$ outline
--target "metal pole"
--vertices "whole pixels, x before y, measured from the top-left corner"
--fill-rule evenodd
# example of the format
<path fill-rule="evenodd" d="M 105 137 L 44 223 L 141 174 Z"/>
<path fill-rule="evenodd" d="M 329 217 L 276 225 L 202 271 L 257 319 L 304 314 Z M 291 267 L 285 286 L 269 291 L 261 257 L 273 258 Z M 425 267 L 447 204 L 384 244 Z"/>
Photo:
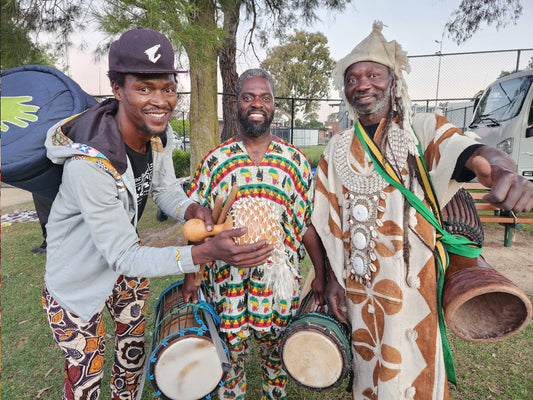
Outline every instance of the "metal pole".
<path fill-rule="evenodd" d="M 184 111 L 180 111 L 182 112 L 182 129 L 183 139 L 182 144 L 184 152 L 186 150 L 185 145 L 185 127 L 184 116 L 185 112 Z"/>
<path fill-rule="evenodd" d="M 439 57 L 438 70 L 437 81 L 436 90 L 435 105 L 435 109 L 437 106 L 438 98 L 440 75 L 441 66 L 442 54 L 442 48 L 443 42 L 442 37 L 440 41 L 436 40 L 435 41 L 436 43 L 440 43 L 440 48 L 438 53 Z"/>
<path fill-rule="evenodd" d="M 293 141 L 294 121 L 294 98 L 291 98 L 291 124 L 290 139 L 290 143 L 294 145 Z"/>
<path fill-rule="evenodd" d="M 518 50 L 517 53 L 517 61 L 516 65 L 515 72 L 518 72 L 519 70 L 519 66 L 520 60 L 521 50 Z"/>

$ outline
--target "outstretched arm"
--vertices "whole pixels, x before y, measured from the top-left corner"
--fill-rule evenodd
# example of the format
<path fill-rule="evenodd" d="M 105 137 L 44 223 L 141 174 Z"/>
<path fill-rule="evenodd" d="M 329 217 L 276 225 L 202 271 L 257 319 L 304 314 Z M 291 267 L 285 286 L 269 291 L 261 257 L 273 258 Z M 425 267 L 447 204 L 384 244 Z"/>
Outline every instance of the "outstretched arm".
<path fill-rule="evenodd" d="M 533 207 L 533 182 L 517 174 L 517 168 L 515 163 L 507 154 L 500 150 L 487 146 L 480 146 L 465 163 L 465 167 L 474 172 L 479 182 L 486 186 L 491 188 L 490 193 L 484 197 L 486 200 L 503 209 L 518 212 L 529 212 Z"/>

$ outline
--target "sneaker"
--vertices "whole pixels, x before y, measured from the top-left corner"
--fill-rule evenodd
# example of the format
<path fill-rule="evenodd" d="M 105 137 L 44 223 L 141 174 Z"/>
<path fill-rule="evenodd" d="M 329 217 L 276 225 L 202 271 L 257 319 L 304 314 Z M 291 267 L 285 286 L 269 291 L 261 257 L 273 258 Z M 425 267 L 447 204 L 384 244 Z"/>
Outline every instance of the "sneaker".
<path fill-rule="evenodd" d="M 43 241 L 41 245 L 38 247 L 31 250 L 32 253 L 35 254 L 45 254 L 46 252 L 46 241 Z"/>

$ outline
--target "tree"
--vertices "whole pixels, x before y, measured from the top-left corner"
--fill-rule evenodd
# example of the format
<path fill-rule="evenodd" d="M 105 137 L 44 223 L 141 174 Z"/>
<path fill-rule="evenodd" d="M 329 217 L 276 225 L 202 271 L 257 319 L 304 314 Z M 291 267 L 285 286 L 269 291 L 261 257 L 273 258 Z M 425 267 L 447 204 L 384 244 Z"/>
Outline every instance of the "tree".
<path fill-rule="evenodd" d="M 254 37 L 259 40 L 261 46 L 266 48 L 270 37 L 284 38 L 286 27 L 291 25 L 294 20 L 302 21 L 305 25 L 310 25 L 318 18 L 315 12 L 318 7 L 323 7 L 329 10 L 342 11 L 351 0 L 225 0 L 221 2 L 224 15 L 224 28 L 227 34 L 219 58 L 224 93 L 235 93 L 236 89 L 237 75 L 235 62 L 236 46 L 236 33 L 238 28 L 240 9 L 242 5 L 245 9 L 244 18 L 251 21 L 252 25 L 248 32 L 245 47 L 250 47 L 255 54 Z M 223 112 L 224 128 L 221 135 L 221 140 L 225 141 L 234 135 L 238 130 L 238 123 L 233 108 L 233 97 L 226 94 L 223 98 Z"/>
<path fill-rule="evenodd" d="M 101 28 L 108 33 L 116 34 L 137 26 L 141 26 L 157 30 L 167 35 L 174 45 L 185 51 L 188 59 L 191 91 L 189 116 L 191 135 L 191 172 L 194 170 L 208 150 L 216 146 L 219 142 L 218 131 L 217 104 L 217 58 L 222 45 L 222 41 L 225 36 L 223 29 L 219 28 L 217 24 L 217 4 L 210 0 L 162 0 L 157 2 L 157 7 L 152 0 L 112 0 L 105 3 L 96 15 Z"/>
<path fill-rule="evenodd" d="M 318 121 L 319 115 L 315 112 L 312 113 L 307 116 L 306 122 L 305 120 L 304 125 L 306 127 L 319 128 L 324 126 L 324 124 Z"/>
<path fill-rule="evenodd" d="M 250 31 L 248 44 L 252 45 L 254 32 L 259 32 L 254 21 L 262 16 L 274 18 L 276 22 L 269 25 L 277 28 L 281 33 L 285 28 L 285 22 L 293 20 L 295 13 L 302 13 L 304 22 L 316 19 L 314 12 L 320 5 L 332 9 L 342 9 L 346 1 L 336 0 L 327 0 L 323 3 L 317 0 L 306 1 L 276 0 L 161 0 L 157 2 L 150 0 L 109 0 L 97 15 L 101 28 L 108 33 L 117 34 L 135 26 L 142 26 L 158 30 L 169 36 L 174 44 L 182 46 L 188 55 L 191 87 L 190 121 L 191 133 L 191 169 L 195 168 L 204 154 L 218 143 L 217 92 L 217 79 L 216 75 L 217 57 L 220 57 L 220 66 L 224 87 L 224 93 L 235 93 L 237 77 L 235 56 L 236 50 L 236 34 L 240 18 L 240 10 L 243 5 L 247 11 L 246 18 L 252 18 L 254 22 Z M 224 130 L 222 140 L 236 134 L 238 125 L 233 110 L 233 97 L 225 96 L 223 100 L 224 119 L 229 128 Z"/>
<path fill-rule="evenodd" d="M 42 1 L 36 0 L 1 0 L 1 68 L 5 69 L 27 64 L 43 64 L 52 66 L 59 60 L 52 52 L 68 45 L 68 36 L 72 33 L 74 21 L 80 17 L 82 8 L 82 0 L 73 0 L 69 1 L 55 0 Z M 45 46 L 38 43 L 39 34 L 43 32 L 55 33 Z"/>
<path fill-rule="evenodd" d="M 474 33 L 478 31 L 482 22 L 486 22 L 489 25 L 496 24 L 496 29 L 501 28 L 506 26 L 510 23 L 516 23 L 523 11 L 521 0 L 461 0 L 459 7 L 453 12 L 450 20 L 446 24 L 444 29 L 448 31 L 450 38 L 458 44 L 463 43 L 472 37 Z"/>
<path fill-rule="evenodd" d="M 334 63 L 330 56 L 329 50 L 327 46 L 327 39 L 321 32 L 313 33 L 295 30 L 294 34 L 289 36 L 284 43 L 268 50 L 266 59 L 261 63 L 261 67 L 269 71 L 273 78 L 275 87 L 276 96 L 292 98 L 327 98 L 329 94 L 329 82 Z M 309 120 L 309 116 L 319 108 L 318 102 L 298 100 L 294 102 L 295 112 L 302 112 L 305 119 Z M 282 103 L 279 108 L 285 113 L 290 115 L 289 103 Z"/>

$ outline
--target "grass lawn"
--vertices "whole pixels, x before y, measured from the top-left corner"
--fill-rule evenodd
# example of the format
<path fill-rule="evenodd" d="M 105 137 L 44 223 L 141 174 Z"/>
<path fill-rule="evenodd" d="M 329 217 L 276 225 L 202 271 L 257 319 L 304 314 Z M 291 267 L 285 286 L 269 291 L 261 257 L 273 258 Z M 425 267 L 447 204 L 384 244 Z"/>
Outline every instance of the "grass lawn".
<path fill-rule="evenodd" d="M 41 294 L 44 270 L 45 256 L 31 254 L 30 249 L 41 244 L 41 231 L 38 222 L 14 223 L 2 229 L 1 247 L 2 253 L 1 297 L 2 301 L 1 344 L 2 399 L 41 399 L 56 400 L 61 398 L 62 375 L 64 360 L 58 348 L 53 341 L 41 305 Z M 457 400 L 484 400 L 489 399 L 504 400 L 520 400 L 533 399 L 533 328 L 531 324 L 523 332 L 500 343 L 478 344 L 466 342 L 449 334 L 459 382 L 458 388 L 451 387 L 451 398 Z M 288 383 L 289 399 L 294 400 L 347 400 L 352 397 L 345 391 L 347 381 L 335 390 L 324 392 L 315 392 L 298 386 L 292 382 Z M 153 331 L 155 304 L 160 293 L 180 277 L 165 277 L 152 280 L 151 295 L 147 309 L 147 344 Z M 249 400 L 260 399 L 260 372 L 256 348 L 247 362 Z M 169 227 L 173 221 L 158 222 L 155 218 L 156 208 L 150 200 L 139 228 L 141 231 Z M 109 398 L 109 368 L 112 362 L 112 330 L 105 333 L 108 338 L 108 348 L 106 352 L 106 371 L 101 398 Z M 147 380 L 143 393 L 143 399 L 158 399 Z M 34 207 L 31 202 L 16 208 L 22 209 Z M 303 267 L 303 275 L 310 269 L 308 260 Z M 111 329 L 110 320 L 105 312 L 106 326 Z M 13 210 L 2 209 L 3 214 Z"/>

